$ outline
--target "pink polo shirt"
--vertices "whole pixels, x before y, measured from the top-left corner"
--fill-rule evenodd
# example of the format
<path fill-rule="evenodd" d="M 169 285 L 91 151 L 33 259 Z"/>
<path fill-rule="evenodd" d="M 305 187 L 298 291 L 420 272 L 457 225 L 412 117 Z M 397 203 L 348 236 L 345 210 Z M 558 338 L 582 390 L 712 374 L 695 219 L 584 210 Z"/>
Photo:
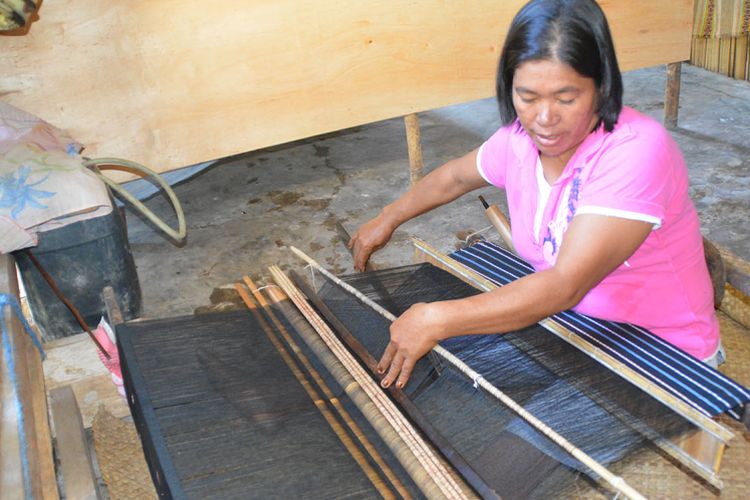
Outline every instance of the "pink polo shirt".
<path fill-rule="evenodd" d="M 644 327 L 699 359 L 706 359 L 715 353 L 719 342 L 719 328 L 713 305 L 713 290 L 706 266 L 697 213 L 688 195 L 688 174 L 681 152 L 666 130 L 656 121 L 625 106 L 613 131 L 609 134 L 601 127 L 589 135 L 578 148 L 561 175 L 553 184 L 542 216 L 539 234 L 534 233 L 534 220 L 538 203 L 536 168 L 539 152 L 518 121 L 499 130 L 480 147 L 477 162 L 479 172 L 486 181 L 506 190 L 514 245 L 520 255 L 538 271 L 554 266 L 569 221 L 577 214 L 600 214 L 652 222 L 655 228 L 632 256 L 589 292 L 574 309 L 581 313 L 608 320 L 631 323 Z"/>

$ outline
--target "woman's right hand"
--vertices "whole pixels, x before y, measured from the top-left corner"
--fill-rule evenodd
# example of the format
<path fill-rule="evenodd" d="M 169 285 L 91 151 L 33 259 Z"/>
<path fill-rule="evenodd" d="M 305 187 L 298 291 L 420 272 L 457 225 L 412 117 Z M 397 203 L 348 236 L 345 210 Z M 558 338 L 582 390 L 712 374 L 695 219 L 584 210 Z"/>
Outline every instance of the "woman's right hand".
<path fill-rule="evenodd" d="M 390 222 L 382 212 L 381 214 L 361 226 L 351 238 L 348 244 L 348 248 L 352 250 L 355 270 L 364 271 L 368 260 L 371 254 L 386 245 L 390 239 L 397 226 Z"/>

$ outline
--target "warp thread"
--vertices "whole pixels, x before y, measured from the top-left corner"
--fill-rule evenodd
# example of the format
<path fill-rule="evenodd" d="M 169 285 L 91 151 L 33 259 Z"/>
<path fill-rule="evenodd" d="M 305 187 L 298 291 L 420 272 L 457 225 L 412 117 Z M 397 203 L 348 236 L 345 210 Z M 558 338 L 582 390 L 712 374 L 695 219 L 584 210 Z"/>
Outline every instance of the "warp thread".
<path fill-rule="evenodd" d="M 471 240 L 473 236 L 481 234 L 486 232 L 495 227 L 491 225 L 484 228 L 469 234 L 463 239 L 463 244 L 464 246 L 468 245 Z"/>
<path fill-rule="evenodd" d="M 15 297 L 8 294 L 0 294 L 0 322 L 2 333 L 3 352 L 8 370 L 16 412 L 21 459 L 21 464 L 24 488 L 24 497 L 28 500 L 32 499 L 32 490 L 30 470 L 28 455 L 28 444 L 25 429 L 23 411 L 23 404 L 20 399 L 14 357 L 14 347 L 6 327 L 5 310 L 6 304 L 15 313 L 23 325 L 26 333 L 31 337 L 43 360 L 45 356 L 41 343 L 25 318 Z"/>
<path fill-rule="evenodd" d="M 304 267 L 304 269 L 308 269 L 310 270 L 310 274 L 312 287 L 313 290 L 317 290 L 317 288 L 315 280 L 315 271 L 314 266 L 310 263 Z"/>

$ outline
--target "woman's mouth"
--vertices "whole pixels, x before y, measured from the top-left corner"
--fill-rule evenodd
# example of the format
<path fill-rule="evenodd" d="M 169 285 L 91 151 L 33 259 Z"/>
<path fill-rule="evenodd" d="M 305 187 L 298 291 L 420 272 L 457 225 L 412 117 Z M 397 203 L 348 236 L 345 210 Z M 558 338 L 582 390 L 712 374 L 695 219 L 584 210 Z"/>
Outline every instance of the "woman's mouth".
<path fill-rule="evenodd" d="M 540 146 L 547 147 L 551 147 L 557 144 L 561 138 L 560 134 L 553 135 L 549 134 L 543 134 L 535 133 L 536 139 Z"/>

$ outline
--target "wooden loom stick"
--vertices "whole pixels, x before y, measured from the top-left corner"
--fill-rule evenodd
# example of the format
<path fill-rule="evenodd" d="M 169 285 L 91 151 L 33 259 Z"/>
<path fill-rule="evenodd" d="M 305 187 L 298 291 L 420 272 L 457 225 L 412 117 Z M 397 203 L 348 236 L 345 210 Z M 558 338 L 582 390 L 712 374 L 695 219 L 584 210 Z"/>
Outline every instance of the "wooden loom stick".
<path fill-rule="evenodd" d="M 393 384 L 386 389 L 413 421 L 418 425 L 425 435 L 459 473 L 463 476 L 464 480 L 484 498 L 499 498 L 497 494 L 472 467 L 468 464 L 464 458 L 439 432 L 404 392 Z M 323 317 L 331 326 L 333 330 L 351 351 L 355 353 L 368 369 L 373 377 L 377 376 L 377 361 L 359 341 L 333 313 L 300 275 L 291 270 L 290 275 L 294 284 L 304 293 Z"/>
<path fill-rule="evenodd" d="M 244 276 L 243 280 L 273 324 L 307 371 L 328 400 L 367 452 L 396 490 L 403 499 L 410 499 L 411 495 L 360 428 L 347 411 L 325 381 L 314 367 L 284 326 L 279 320 L 264 297 L 249 276 Z"/>
<path fill-rule="evenodd" d="M 490 205 L 481 194 L 478 197 L 485 210 L 485 214 L 489 221 L 492 223 L 507 246 L 513 253 L 516 253 L 512 240 L 512 236 L 510 224 L 508 220 L 500 209 L 494 204 Z"/>
<path fill-rule="evenodd" d="M 276 265 L 268 269 L 277 283 L 307 319 L 329 348 L 344 365 L 380 412 L 403 440 L 405 444 L 422 467 L 426 471 L 437 489 L 434 493 L 424 492 L 429 497 L 438 496 L 448 498 L 468 498 L 460 486 L 411 424 L 401 413 L 378 385 L 370 377 L 349 352 L 338 340 L 328 326 L 316 313 L 298 290 Z M 425 484 L 419 484 L 421 489 Z"/>
<path fill-rule="evenodd" d="M 339 439 L 383 498 L 388 500 L 397 498 L 387 487 L 348 435 L 302 372 L 284 347 L 271 331 L 271 327 L 259 313 L 255 304 L 239 282 L 234 284 L 236 289 L 248 308 L 253 314 L 268 338 L 274 346 L 295 377 L 303 388 Z"/>
<path fill-rule="evenodd" d="M 652 382 L 575 334 L 553 319 L 547 318 L 538 323 L 544 328 L 586 353 L 594 359 L 643 390 L 663 404 L 681 415 L 708 435 L 699 440 L 703 443 L 700 450 L 690 450 L 679 441 L 671 442 L 665 439 L 655 444 L 717 488 L 722 488 L 722 482 L 718 475 L 721 458 L 728 440 L 733 437 L 732 432 L 687 404 L 668 393 Z M 466 266 L 452 259 L 421 240 L 413 238 L 413 243 L 427 258 L 430 263 L 450 273 L 469 284 L 483 291 L 490 291 L 498 286 Z"/>
<path fill-rule="evenodd" d="M 477 385 L 503 403 L 530 424 L 603 479 L 615 490 L 632 499 L 645 499 L 621 477 L 617 476 L 533 415 L 489 382 L 480 374 L 450 352 L 437 344 L 432 350 L 445 359 L 458 370 L 472 380 Z M 291 251 L 304 260 L 310 265 L 387 319 L 394 322 L 397 318 L 393 314 L 383 308 L 350 285 L 329 272 L 314 260 L 295 247 L 290 246 Z"/>

